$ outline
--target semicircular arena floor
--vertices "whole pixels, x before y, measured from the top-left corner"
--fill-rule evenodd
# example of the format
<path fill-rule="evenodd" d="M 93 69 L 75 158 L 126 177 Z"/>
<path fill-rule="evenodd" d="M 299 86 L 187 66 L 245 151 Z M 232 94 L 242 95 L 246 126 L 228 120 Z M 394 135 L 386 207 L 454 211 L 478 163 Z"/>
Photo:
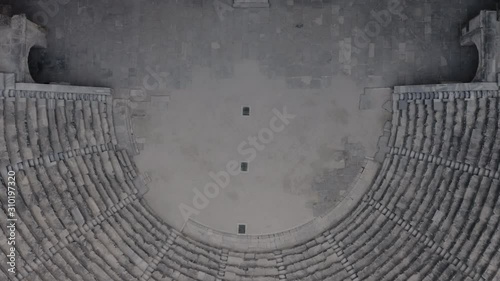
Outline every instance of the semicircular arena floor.
<path fill-rule="evenodd" d="M 256 63 L 250 61 L 235 65 L 233 78 L 217 80 L 209 78 L 207 71 L 201 71 L 194 76 L 193 82 L 185 89 L 171 92 L 168 102 L 160 105 L 152 99 L 147 109 L 149 117 L 135 120 L 135 132 L 146 137 L 144 149 L 136 159 L 139 167 L 150 174 L 152 181 L 146 199 L 159 214 L 170 214 L 164 219 L 173 219 L 172 224 L 181 227 L 187 216 L 192 215 L 192 219 L 218 230 L 234 233 L 238 223 L 247 224 L 247 233 L 257 234 L 277 232 L 294 227 L 328 211 L 346 196 L 353 181 L 362 168 L 365 158 L 374 156 L 378 139 L 382 134 L 384 124 L 390 117 L 390 113 L 381 107 L 391 96 L 386 92 L 373 96 L 372 109 L 359 110 L 359 101 L 362 91 L 355 82 L 343 77 L 336 77 L 331 80 L 331 86 L 316 90 L 306 89 L 289 89 L 284 79 L 270 79 L 260 73 Z M 243 115 L 243 107 L 250 107 L 249 116 Z M 240 163 L 247 163 L 246 172 Z"/>

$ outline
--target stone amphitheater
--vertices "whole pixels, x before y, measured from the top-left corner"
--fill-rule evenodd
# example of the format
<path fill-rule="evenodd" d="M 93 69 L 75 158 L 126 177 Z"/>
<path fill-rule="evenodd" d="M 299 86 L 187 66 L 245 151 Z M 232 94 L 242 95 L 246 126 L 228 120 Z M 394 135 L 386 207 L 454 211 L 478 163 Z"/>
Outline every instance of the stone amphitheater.
<path fill-rule="evenodd" d="M 334 281 L 387 280 L 413 281 L 422 280 L 500 280 L 500 74 L 500 25 L 497 11 L 482 10 L 460 29 L 460 45 L 477 47 L 478 68 L 472 82 L 397 86 L 382 89 L 391 99 L 385 106 L 391 117 L 383 125 L 374 153 L 365 156 L 362 164 L 350 181 L 346 196 L 331 208 L 302 223 L 295 221 L 296 226 L 269 234 L 255 233 L 243 235 L 218 229 L 192 219 L 180 224 L 172 223 L 146 198 L 154 182 L 138 161 L 141 150 L 133 128 L 134 118 L 130 104 L 116 91 L 107 87 L 74 86 L 67 83 L 35 84 L 28 59 L 31 48 L 47 48 L 47 30 L 32 22 L 23 15 L 11 15 L 8 7 L 4 5 L 1 18 L 0 33 L 3 42 L 0 54 L 0 178 L 2 185 L 0 196 L 0 280 L 157 281 L 177 280 L 222 281 L 330 280 Z M 267 1 L 254 1 L 264 9 L 268 9 Z M 237 1 L 237 7 L 245 6 L 245 1 Z"/>

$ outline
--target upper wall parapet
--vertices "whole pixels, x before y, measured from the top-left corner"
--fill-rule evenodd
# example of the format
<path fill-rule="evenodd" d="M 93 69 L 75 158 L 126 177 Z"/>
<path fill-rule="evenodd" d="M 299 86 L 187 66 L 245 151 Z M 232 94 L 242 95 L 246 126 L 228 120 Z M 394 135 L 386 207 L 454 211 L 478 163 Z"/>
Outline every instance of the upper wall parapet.
<path fill-rule="evenodd" d="M 23 83 L 15 82 L 15 73 L 4 73 L 0 72 L 0 98 L 5 97 L 13 97 L 15 96 L 37 98 L 54 99 L 101 101 L 106 102 L 111 100 L 112 92 L 110 88 L 96 87 L 87 87 L 67 85 L 49 84 Z"/>

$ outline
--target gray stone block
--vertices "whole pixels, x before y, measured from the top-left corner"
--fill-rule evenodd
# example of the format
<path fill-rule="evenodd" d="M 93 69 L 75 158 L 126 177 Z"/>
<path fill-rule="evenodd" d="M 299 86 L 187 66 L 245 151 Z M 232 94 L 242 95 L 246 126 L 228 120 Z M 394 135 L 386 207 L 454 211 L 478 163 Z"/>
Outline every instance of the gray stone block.
<path fill-rule="evenodd" d="M 408 106 L 408 102 L 405 100 L 399 100 L 398 103 L 398 109 L 401 110 L 407 110 Z"/>

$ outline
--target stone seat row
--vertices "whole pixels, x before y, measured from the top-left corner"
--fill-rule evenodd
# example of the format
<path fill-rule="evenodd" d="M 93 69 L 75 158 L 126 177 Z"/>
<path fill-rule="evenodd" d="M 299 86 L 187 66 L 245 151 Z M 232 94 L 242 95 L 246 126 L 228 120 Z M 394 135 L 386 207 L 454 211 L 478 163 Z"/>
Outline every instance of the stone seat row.
<path fill-rule="evenodd" d="M 436 261 L 435 265 L 440 261 L 447 270 L 449 275 L 458 276 L 462 274 L 450 266 L 449 262 L 444 261 L 438 256 L 427 249 L 414 238 L 410 236 L 408 231 L 399 226 L 396 222 L 390 220 L 381 213 L 374 212 L 373 208 L 365 204 L 361 204 L 356 209 L 357 215 L 355 220 L 349 226 L 331 230 L 335 235 L 335 240 L 339 241 L 340 247 L 344 249 L 345 259 L 349 260 L 353 267 L 357 269 L 358 280 L 410 280 L 427 280 L 440 280 L 439 275 L 444 267 L 425 267 L 427 259 L 431 258 Z M 445 278 L 441 280 L 453 280 Z"/>
<path fill-rule="evenodd" d="M 389 146 L 403 148 L 421 153 L 433 155 L 497 171 L 500 163 L 500 135 L 499 124 L 500 99 L 496 98 L 469 99 L 457 99 L 441 102 L 439 107 L 434 103 L 429 104 L 410 102 L 407 109 L 393 111 L 393 128 Z"/>
<path fill-rule="evenodd" d="M 372 197 L 404 220 L 406 220 L 419 231 L 429 234 L 434 237 L 434 241 L 446 251 L 464 261 L 482 275 L 490 276 L 492 272 L 485 272 L 487 266 L 491 264 L 497 264 L 499 256 L 490 254 L 498 247 L 498 237 L 493 236 L 493 231 L 498 225 L 498 216 L 494 215 L 493 210 L 498 210 L 499 205 L 495 205 L 499 195 L 499 189 L 498 180 L 471 174 L 467 172 L 437 165 L 422 160 L 410 159 L 396 155 L 391 165 L 395 168 L 389 168 L 381 187 L 377 190 L 370 193 Z M 488 249 L 485 245 L 489 245 Z"/>
<path fill-rule="evenodd" d="M 57 243 L 57 238 L 61 241 L 69 239 L 74 237 L 67 235 L 67 230 L 61 230 L 61 227 L 53 224 L 57 224 L 57 216 L 49 216 L 50 212 L 46 210 L 45 218 L 40 216 L 40 211 L 32 215 L 37 217 L 30 220 L 29 212 L 23 211 L 26 207 L 24 200 L 19 200 L 18 206 L 19 210 L 19 214 L 22 219 L 22 222 L 27 221 L 27 228 L 22 228 L 21 235 L 30 238 L 31 242 L 25 242 L 21 245 L 31 245 L 33 248 L 25 252 L 26 255 L 31 256 L 38 251 L 34 248 L 39 244 L 43 245 L 43 249 L 39 249 L 38 253 L 34 256 L 41 256 L 44 261 L 49 262 L 51 261 L 44 255 L 49 252 L 52 253 L 60 249 L 54 250 L 53 245 Z M 114 250 L 112 255 L 106 254 L 107 261 L 114 260 L 110 257 L 117 256 L 124 259 L 126 254 L 121 254 L 117 249 L 125 247 L 124 245 L 133 245 L 132 239 L 128 236 L 133 237 L 134 233 L 147 233 L 146 228 L 138 229 L 140 223 L 134 223 L 133 227 L 137 229 L 132 232 L 130 227 L 126 235 L 123 229 L 120 233 L 119 229 L 124 226 L 127 220 L 122 219 L 118 215 L 115 219 L 120 220 L 120 224 L 115 223 L 117 221 L 110 220 L 110 222 L 103 222 L 102 227 L 110 238 L 106 238 L 102 231 L 98 231 L 101 226 L 95 229 L 97 233 L 93 236 L 87 237 L 85 238 L 93 242 L 93 245 L 107 245 L 107 247 Z M 136 276 L 128 278 L 125 276 L 113 279 L 97 279 L 100 280 L 135 280 L 135 279 L 141 270 L 136 270 Z M 66 234 L 67 236 L 55 238 L 55 234 L 49 235 L 53 230 L 58 230 Z M 132 252 L 129 247 L 124 253 L 127 253 L 127 257 L 133 256 L 137 260 L 138 255 L 133 255 L 134 251 L 139 251 L 137 247 Z M 124 211 L 123 216 L 130 220 L 131 214 Z M 97 235 L 100 235 L 99 239 L 104 240 L 104 243 L 94 240 Z M 23 190 L 26 188 L 25 184 L 20 184 L 19 190 Z M 44 207 L 44 204 L 33 204 L 37 208 L 40 206 Z M 80 227 L 84 229 L 89 227 L 87 224 Z M 145 257 L 148 255 L 143 251 L 141 256 Z M 82 260 L 82 264 L 85 264 L 89 261 Z M 134 268 L 127 265 L 122 268 Z M 45 237 L 40 233 L 46 233 Z M 117 270 L 116 265 L 114 263 L 115 270 Z M 122 242 L 118 239 L 122 237 Z M 68 276 L 68 280 L 73 280 Z M 77 228 L 76 233 L 80 232 Z M 53 239 L 47 239 L 49 236 Z M 54 274 L 56 271 L 54 268 L 53 270 Z M 127 243 L 123 242 L 128 239 Z M 22 175 L 21 171 L 18 175 Z M 82 252 L 79 249 L 78 252 Z"/>
<path fill-rule="evenodd" d="M 278 273 L 274 253 L 253 254 L 237 252 L 233 252 L 229 250 L 216 248 L 201 243 L 181 235 L 177 235 L 173 242 L 161 257 L 156 269 L 151 274 L 152 278 L 159 278 L 159 280 L 214 280 L 221 277 L 225 280 L 278 280 Z"/>
<path fill-rule="evenodd" d="M 20 196 L 18 202 L 21 230 L 21 237 L 25 237 L 26 243 L 21 244 L 31 246 L 22 253 L 28 257 L 40 257 L 44 264 L 52 261 L 46 253 L 58 253 L 60 241 L 66 241 L 71 238 L 75 238 L 68 233 L 79 235 L 80 229 L 87 230 L 86 238 L 94 245 L 105 245 L 109 246 L 109 252 L 101 255 L 108 263 L 113 261 L 111 257 L 118 257 L 123 260 L 132 255 L 136 261 L 139 254 L 144 258 L 148 255 L 139 247 L 134 247 L 133 233 L 147 232 L 144 228 L 139 231 L 131 227 L 124 229 L 126 222 L 125 217 L 130 219 L 131 213 L 124 213 L 124 218 L 118 215 L 109 222 L 116 224 L 112 226 L 107 222 L 102 222 L 102 214 L 113 207 L 125 195 L 137 192 L 133 186 L 132 178 L 125 176 L 114 151 L 109 150 L 96 151 L 95 148 L 82 155 L 68 153 L 56 159 L 48 159 L 55 165 L 49 165 L 45 162 L 38 165 L 29 165 L 17 173 Z M 13 119 L 17 116 L 25 116 L 24 111 L 19 109 L 24 107 L 25 101 L 17 97 L 6 101 L 6 113 L 2 114 L 2 120 Z M 9 120 L 8 125 L 12 131 L 17 130 L 23 122 L 21 117 L 15 121 Z M 55 125 L 49 127 L 47 135 L 64 137 L 57 129 L 62 127 Z M 113 280 L 133 280 L 141 275 L 143 270 L 135 270 L 133 277 L 125 275 Z M 65 277 L 75 276 L 76 281 L 93 275 L 88 273 L 80 275 L 73 272 Z M 119 157 L 121 162 L 130 161 L 127 155 L 121 152 Z M 49 269 L 56 277 L 64 273 L 55 268 Z M 85 130 L 97 130 L 93 125 L 99 122 L 93 122 Z M 129 245 L 122 253 L 117 245 Z M 101 225 L 92 225 L 93 219 L 97 217 Z M 64 110 L 64 105 L 59 103 L 60 112 L 72 112 Z M 93 235 L 89 234 L 90 227 L 96 227 Z M 63 248 L 65 252 L 75 245 L 69 245 Z M 54 121 L 63 120 L 58 118 L 48 118 Z M 81 260 L 81 264 L 87 264 L 87 260 Z M 134 267 L 124 265 L 121 269 Z M 96 238 L 102 239 L 104 243 L 99 242 Z M 46 280 L 55 280 L 52 276 Z M 115 220 L 120 220 L 119 227 Z M 132 226 L 138 228 L 139 223 Z M 121 237 L 122 241 L 114 241 Z M 75 250 L 79 253 L 87 251 Z M 102 280 L 110 280 L 108 276 Z M 111 238 L 106 238 L 105 232 Z M 33 258 L 29 263 L 35 263 Z M 116 264 L 112 263 L 115 268 L 117 270 Z M 101 263 L 101 267 L 107 266 Z M 128 254 L 126 258 L 124 253 Z"/>
<path fill-rule="evenodd" d="M 9 156 L 13 164 L 50 154 L 86 148 L 90 146 L 105 145 L 111 143 L 116 144 L 112 122 L 112 116 L 107 105 L 103 103 L 84 101 L 70 101 L 58 100 L 56 105 L 56 100 L 36 99 L 28 99 L 16 97 L 3 100 L 0 100 L 0 109 L 3 113 L 4 119 L 0 126 L 5 127 L 5 139 L 0 140 L 10 151 Z"/>
<path fill-rule="evenodd" d="M 54 231 L 48 227 L 57 223 L 51 220 L 48 212 L 42 213 L 38 208 L 38 213 L 34 213 L 35 218 L 31 218 L 28 212 L 22 210 L 26 208 L 22 202 L 18 203 L 20 222 L 23 227 L 20 232 L 22 235 L 26 236 L 29 241 L 21 244 L 24 245 L 29 245 L 33 248 L 30 252 L 37 253 L 38 256 L 44 256 L 44 253 L 48 253 L 58 249 L 57 246 L 57 242 L 53 233 Z M 60 234 L 61 237 L 59 241 L 64 241 L 70 238 L 67 230 L 63 230 Z M 84 224 L 81 228 L 82 229 L 88 228 L 88 224 Z M 49 218 L 45 220 L 43 216 L 47 216 Z M 79 229 L 73 232 L 78 233 Z M 52 236 L 48 236 L 51 234 L 52 232 Z M 34 249 L 40 249 L 38 250 L 32 250 Z"/>
<path fill-rule="evenodd" d="M 487 98 L 500 97 L 500 92 L 497 90 L 464 90 L 460 91 L 456 90 L 440 89 L 435 89 L 435 91 L 417 92 L 411 92 L 399 93 L 395 94 L 395 100 L 400 101 L 405 101 L 428 100 L 438 100 L 461 99 L 474 99 Z"/>
<path fill-rule="evenodd" d="M 415 235 L 408 228 L 400 226 L 400 222 L 393 219 L 389 221 L 387 214 L 376 218 L 385 222 L 372 224 L 361 236 L 369 235 L 374 238 L 353 253 L 357 259 L 354 265 L 356 267 L 363 268 L 358 275 L 369 280 L 406 280 L 410 279 L 415 280 L 465 280 L 466 276 L 460 271 L 449 261 L 444 259 L 419 240 L 419 234 Z M 348 246 L 346 252 L 352 252 Z M 377 247 L 373 248 L 374 243 Z M 375 231 L 373 228 L 379 228 Z"/>
<path fill-rule="evenodd" d="M 76 186 L 83 187 L 87 184 L 91 186 L 92 179 L 97 183 L 102 184 L 106 182 L 109 187 L 113 186 L 114 190 L 110 188 L 106 191 L 114 195 L 115 202 L 125 194 L 131 194 L 133 187 L 129 180 L 125 180 L 122 170 L 112 170 L 119 166 L 113 151 L 105 151 L 98 155 L 94 154 L 81 157 L 77 155 L 74 159 L 62 159 L 55 165 L 47 166 L 43 165 L 37 166 L 37 170 L 31 168 L 18 172 L 18 180 L 20 199 L 17 204 L 20 211 L 21 223 L 23 232 L 22 236 L 32 242 L 21 243 L 34 246 L 30 251 L 24 251 L 25 255 L 31 255 L 35 252 L 38 242 L 44 246 L 43 252 L 55 252 L 53 245 L 60 239 L 66 239 L 67 230 L 74 230 L 77 226 L 82 227 L 83 223 L 89 220 L 91 210 L 94 216 L 100 213 L 95 202 L 100 199 L 112 201 L 113 196 L 102 196 L 106 192 L 104 188 L 99 189 L 100 193 L 93 189 L 92 197 L 82 191 L 86 188 L 76 188 Z M 41 252 L 35 256 L 45 257 L 43 262 L 50 262 Z M 83 177 L 80 169 L 88 171 Z M 54 211 L 53 206 L 59 206 L 58 211 Z M 109 160 L 110 156 L 114 157 L 114 161 Z M 60 220 L 65 221 L 64 227 Z M 99 180 L 95 174 L 100 174 Z M 71 215 L 63 215 L 71 212 Z M 57 237 L 56 232 L 61 236 Z M 60 190 L 55 191 L 55 187 Z M 47 280 L 56 280 L 48 278 Z"/>
<path fill-rule="evenodd" d="M 212 280 L 217 277 L 217 271 L 220 263 L 224 263 L 224 271 L 223 280 L 279 280 L 278 261 L 279 259 L 287 280 L 330 280 L 351 280 L 341 263 L 332 246 L 324 238 L 318 238 L 298 247 L 291 249 L 285 249 L 283 253 L 277 254 L 275 252 L 251 253 L 234 252 L 229 250 L 226 251 L 209 247 L 184 237 L 178 236 L 159 264 L 157 269 L 158 273 L 153 272 L 152 276 L 162 280 L 161 278 L 176 280 L 206 280 Z"/>
<path fill-rule="evenodd" d="M 0 91 L 0 98 L 9 98 L 18 96 L 22 98 L 36 98 L 45 99 L 68 100 L 96 101 L 106 103 L 111 101 L 111 96 L 106 94 L 96 94 L 84 93 L 62 92 L 41 91 L 23 90 L 9 89 Z"/>

